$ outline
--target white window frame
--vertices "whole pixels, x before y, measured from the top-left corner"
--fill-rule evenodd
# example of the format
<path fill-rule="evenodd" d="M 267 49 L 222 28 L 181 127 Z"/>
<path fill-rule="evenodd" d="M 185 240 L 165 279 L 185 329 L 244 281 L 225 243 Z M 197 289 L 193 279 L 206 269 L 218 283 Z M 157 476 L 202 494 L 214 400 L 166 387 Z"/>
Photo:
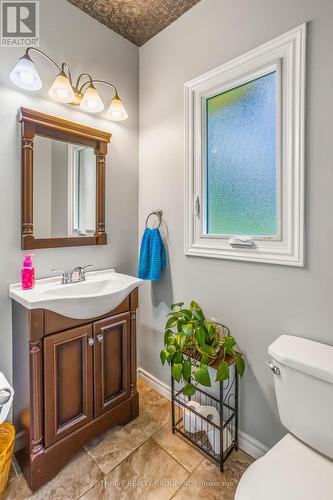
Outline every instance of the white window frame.
<path fill-rule="evenodd" d="M 85 145 L 81 145 L 69 144 L 68 147 L 68 215 L 68 237 L 76 237 L 80 235 L 80 228 L 74 227 L 76 226 L 75 221 L 75 211 L 77 204 L 76 196 L 77 188 L 77 171 L 76 167 L 78 163 L 78 155 L 80 151 L 85 149 L 88 147 Z M 85 236 L 93 236 L 95 233 L 95 229 L 85 229 Z"/>
<path fill-rule="evenodd" d="M 304 133 L 305 115 L 304 111 L 305 89 L 305 59 L 306 23 L 245 54 L 205 74 L 185 83 L 185 254 L 191 256 L 218 258 L 287 265 L 292 266 L 304 266 Z M 206 221 L 205 190 L 206 167 L 205 163 L 206 121 L 206 104 L 207 98 L 214 96 L 272 72 L 276 70 L 277 94 L 277 155 L 278 233 L 275 237 L 243 235 L 249 237 L 248 245 L 231 243 L 231 236 L 207 234 L 205 228 Z"/>

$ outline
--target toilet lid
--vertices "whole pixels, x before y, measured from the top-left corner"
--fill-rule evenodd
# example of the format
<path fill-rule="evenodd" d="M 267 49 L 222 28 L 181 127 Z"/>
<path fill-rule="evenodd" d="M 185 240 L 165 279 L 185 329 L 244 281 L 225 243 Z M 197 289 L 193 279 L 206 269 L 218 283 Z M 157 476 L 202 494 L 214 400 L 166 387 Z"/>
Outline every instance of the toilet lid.
<path fill-rule="evenodd" d="M 290 434 L 288 434 L 263 457 L 255 462 L 246 470 L 239 483 L 236 494 L 235 500 L 333 500 L 333 461 L 319 454 Z"/>

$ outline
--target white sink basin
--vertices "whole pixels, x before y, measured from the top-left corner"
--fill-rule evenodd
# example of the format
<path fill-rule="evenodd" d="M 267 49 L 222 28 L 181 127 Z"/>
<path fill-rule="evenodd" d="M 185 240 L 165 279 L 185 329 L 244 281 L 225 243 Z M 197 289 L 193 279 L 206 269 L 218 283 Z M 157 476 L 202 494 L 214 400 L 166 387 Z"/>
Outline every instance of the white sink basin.
<path fill-rule="evenodd" d="M 60 284 L 61 276 L 36 280 L 35 288 L 31 290 L 23 290 L 20 283 L 10 285 L 9 290 L 9 296 L 21 304 L 28 309 L 46 309 L 57 313 L 61 315 L 77 319 L 87 319 L 100 316 L 110 311 L 119 305 L 127 296 L 132 290 L 144 282 L 140 279 L 130 276 L 118 273 L 113 269 L 109 270 L 97 271 L 86 273 L 86 281 L 64 285 Z"/>

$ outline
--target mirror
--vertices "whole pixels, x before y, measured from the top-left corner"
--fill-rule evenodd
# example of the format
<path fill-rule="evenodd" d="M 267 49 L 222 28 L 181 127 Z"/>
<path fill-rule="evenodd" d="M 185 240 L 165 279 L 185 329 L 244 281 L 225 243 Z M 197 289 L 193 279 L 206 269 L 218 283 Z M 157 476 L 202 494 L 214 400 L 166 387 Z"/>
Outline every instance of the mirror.
<path fill-rule="evenodd" d="M 93 236 L 96 230 L 96 157 L 92 147 L 64 142 L 41 136 L 36 136 L 34 142 L 33 195 L 34 233 L 36 238 L 58 238 L 78 236 L 82 237 Z"/>
<path fill-rule="evenodd" d="M 107 144 L 110 140 L 111 134 L 21 107 L 19 112 L 22 134 L 22 249 L 47 248 L 67 246 L 106 244 L 107 240 L 105 230 L 105 160 L 107 149 Z"/>

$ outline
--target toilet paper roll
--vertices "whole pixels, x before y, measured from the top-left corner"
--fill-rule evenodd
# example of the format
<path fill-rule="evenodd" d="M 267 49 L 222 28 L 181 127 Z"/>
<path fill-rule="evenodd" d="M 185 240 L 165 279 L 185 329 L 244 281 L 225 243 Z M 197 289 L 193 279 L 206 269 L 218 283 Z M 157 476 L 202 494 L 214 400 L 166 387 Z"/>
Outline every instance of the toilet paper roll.
<path fill-rule="evenodd" d="M 205 431 L 209 440 L 211 446 L 215 454 L 220 454 L 220 431 L 215 427 L 204 420 L 202 420 L 202 425 L 201 430 Z M 212 422 L 216 425 L 220 426 L 220 416 L 218 410 L 213 406 L 201 406 L 197 410 L 202 416 L 206 418 Z M 224 428 L 223 433 L 223 451 L 225 451 L 230 445 L 232 441 L 231 436 L 229 429 Z"/>
<path fill-rule="evenodd" d="M 217 425 L 220 425 L 220 416 L 218 410 L 213 406 L 200 406 L 197 410 L 201 415 Z M 206 431 L 210 430 L 213 426 L 212 426 L 207 422 L 204 420 L 202 420 L 202 425 L 201 430 Z"/>
<path fill-rule="evenodd" d="M 13 389 L 3 374 L 0 371 L 0 393 L 1 393 L 5 396 L 7 391 L 9 395 L 9 398 L 4 404 L 0 405 L 0 425 L 4 422 L 8 415 L 12 404 L 14 395 L 14 391 Z"/>
<path fill-rule="evenodd" d="M 201 419 L 194 414 L 189 410 L 185 409 L 184 410 L 183 420 L 184 422 L 184 427 L 187 432 L 193 433 L 197 432 L 197 427 L 202 423 L 198 421 Z M 197 412 L 200 407 L 200 404 L 196 401 L 190 401 L 186 403 L 188 404 L 186 405 L 196 410 Z"/>
<path fill-rule="evenodd" d="M 214 451 L 215 454 L 220 454 L 220 431 L 212 426 L 210 426 L 211 428 L 207 433 L 208 438 L 211 446 Z M 229 447 L 231 445 L 232 441 L 231 435 L 229 430 L 226 426 L 223 431 L 223 451 L 226 451 Z"/>

